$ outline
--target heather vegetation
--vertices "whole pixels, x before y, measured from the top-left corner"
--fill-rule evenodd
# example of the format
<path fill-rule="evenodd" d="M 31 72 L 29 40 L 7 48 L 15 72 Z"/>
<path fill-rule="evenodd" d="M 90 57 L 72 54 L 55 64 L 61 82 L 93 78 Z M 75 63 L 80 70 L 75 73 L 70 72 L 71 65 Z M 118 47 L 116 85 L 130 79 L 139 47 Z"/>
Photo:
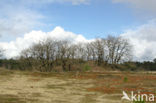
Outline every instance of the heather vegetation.
<path fill-rule="evenodd" d="M 49 73 L 50 72 L 41 72 L 23 71 L 13 70 L 15 71 L 8 70 L 1 68 L 0 69 L 0 103 L 148 103 L 150 102 L 138 101 L 134 101 L 134 102 L 126 100 L 121 100 L 123 90 L 124 91 L 130 96 L 133 90 L 136 94 L 139 90 L 141 94 L 142 93 L 152 94 L 156 94 L 155 90 L 156 82 L 155 83 L 156 78 L 156 74 L 153 72 L 146 73 L 144 72 L 113 72 L 108 71 L 102 72 L 83 72 L 79 73 L 71 72 L 65 72 L 61 73 L 61 72 L 57 73 L 53 72 Z M 89 66 L 85 66 L 86 69 Z M 156 102 L 151 102 L 154 103 Z"/>

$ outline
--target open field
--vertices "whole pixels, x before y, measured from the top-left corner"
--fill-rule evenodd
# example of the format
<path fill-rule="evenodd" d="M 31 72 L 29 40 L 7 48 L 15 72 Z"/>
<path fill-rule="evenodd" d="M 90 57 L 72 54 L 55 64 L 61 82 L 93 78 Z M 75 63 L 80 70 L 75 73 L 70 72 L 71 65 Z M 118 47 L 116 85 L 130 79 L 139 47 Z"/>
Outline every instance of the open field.
<path fill-rule="evenodd" d="M 12 71 L 0 70 L 0 103 L 131 103 L 127 101 L 121 101 L 122 93 L 123 90 L 130 94 L 130 91 L 138 91 L 152 93 L 156 94 L 156 73 L 148 73 L 118 72 L 114 72 L 92 73 L 94 72 L 88 73 L 90 72 L 84 73 L 73 72 L 65 73 L 48 73 L 30 72 Z"/>

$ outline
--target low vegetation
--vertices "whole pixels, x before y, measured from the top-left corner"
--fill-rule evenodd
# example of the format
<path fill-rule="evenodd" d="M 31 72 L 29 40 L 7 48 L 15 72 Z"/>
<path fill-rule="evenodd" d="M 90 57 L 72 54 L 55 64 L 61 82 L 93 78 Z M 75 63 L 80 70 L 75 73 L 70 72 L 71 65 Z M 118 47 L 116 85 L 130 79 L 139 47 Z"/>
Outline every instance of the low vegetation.
<path fill-rule="evenodd" d="M 26 71 L 14 71 L 10 73 L 9 72 L 5 72 L 5 69 L 3 71 L 1 70 L 0 72 L 4 72 L 5 75 L 0 75 L 0 97 L 1 103 L 122 103 L 129 103 L 131 102 L 125 100 L 121 101 L 122 93 L 123 89 L 125 92 L 130 94 L 131 91 L 137 92 L 139 89 L 141 93 L 142 92 L 151 93 L 155 93 L 156 82 L 156 74 L 154 73 L 150 73 L 118 72 L 85 72 L 77 73 L 79 74 L 69 72 L 63 73 L 53 73 L 55 72 L 49 73 L 34 72 Z M 144 102 L 133 102 L 136 103 L 146 103 Z M 6 79 L 9 75 L 10 79 Z M 128 80 L 126 79 L 124 78 L 128 78 Z"/>

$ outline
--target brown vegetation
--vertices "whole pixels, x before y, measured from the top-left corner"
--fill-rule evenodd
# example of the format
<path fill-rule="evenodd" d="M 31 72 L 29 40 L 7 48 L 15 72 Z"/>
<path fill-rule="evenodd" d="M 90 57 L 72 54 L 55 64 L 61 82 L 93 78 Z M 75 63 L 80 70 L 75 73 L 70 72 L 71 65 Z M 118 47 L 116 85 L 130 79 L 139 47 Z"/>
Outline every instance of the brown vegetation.
<path fill-rule="evenodd" d="M 4 69 L 0 71 L 3 75 L 0 75 L 0 98 L 2 103 L 55 103 L 108 103 L 121 103 L 121 99 L 123 90 L 127 92 L 128 93 L 133 90 L 135 92 L 139 91 L 139 89 L 141 93 L 155 93 L 156 82 L 156 74 L 154 73 L 145 73 L 123 72 L 89 72 L 85 72 L 77 73 L 79 74 L 69 72 L 59 73 L 52 73 L 30 72 L 26 71 L 24 72 L 18 71 L 14 71 L 10 72 Z M 126 102 L 122 102 L 123 103 L 128 103 Z"/>

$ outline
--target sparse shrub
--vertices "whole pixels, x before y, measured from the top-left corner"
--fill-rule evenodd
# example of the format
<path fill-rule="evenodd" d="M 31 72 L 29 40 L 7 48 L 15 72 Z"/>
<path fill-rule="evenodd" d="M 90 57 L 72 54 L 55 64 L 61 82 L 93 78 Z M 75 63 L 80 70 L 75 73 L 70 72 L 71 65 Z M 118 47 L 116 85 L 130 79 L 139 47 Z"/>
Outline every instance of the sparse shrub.
<path fill-rule="evenodd" d="M 92 70 L 91 69 L 91 68 L 88 64 L 84 66 L 83 70 L 86 71 Z"/>
<path fill-rule="evenodd" d="M 125 76 L 123 81 L 125 82 L 128 82 L 128 78 L 126 77 Z"/>

